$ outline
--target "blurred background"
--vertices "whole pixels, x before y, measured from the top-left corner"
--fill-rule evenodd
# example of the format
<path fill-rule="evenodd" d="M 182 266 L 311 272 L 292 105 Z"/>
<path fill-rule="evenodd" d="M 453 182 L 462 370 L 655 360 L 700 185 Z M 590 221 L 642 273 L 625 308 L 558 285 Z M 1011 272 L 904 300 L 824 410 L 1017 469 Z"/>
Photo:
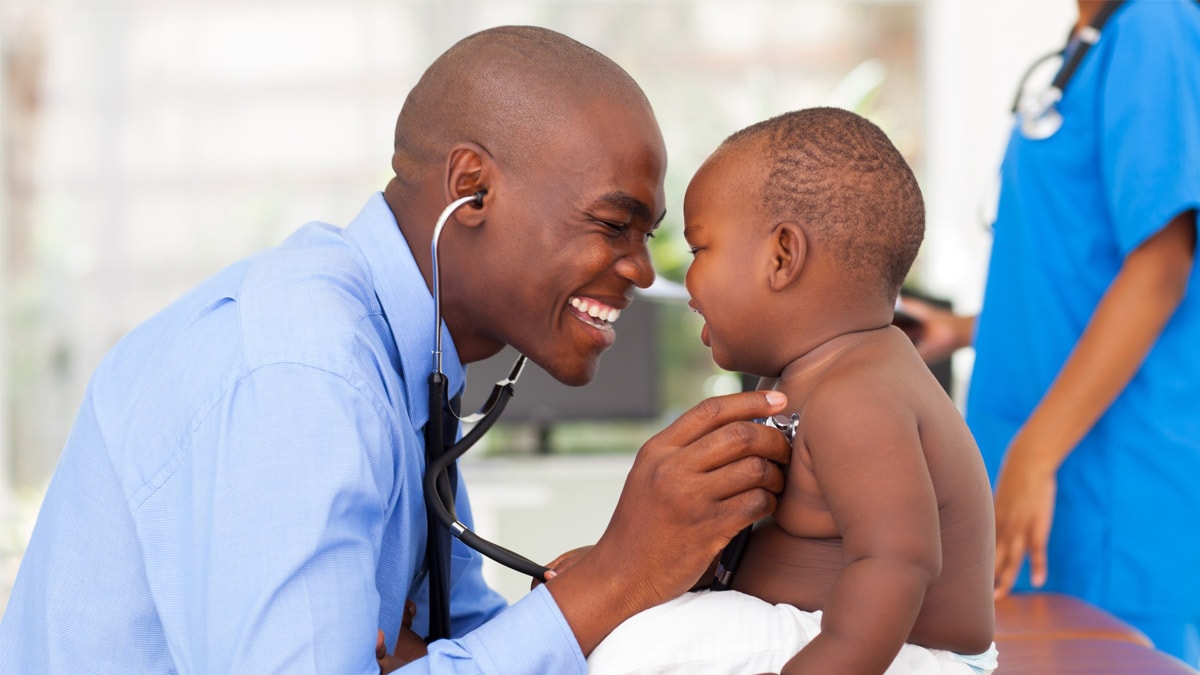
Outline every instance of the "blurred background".
<path fill-rule="evenodd" d="M 3 608 L 41 499 L 92 370 L 119 337 L 200 280 L 239 258 L 277 243 L 309 219 L 344 225 L 387 180 L 394 121 L 406 94 L 428 64 L 458 39 L 491 25 L 534 24 L 559 30 L 607 54 L 634 75 L 655 108 L 669 149 L 668 215 L 651 251 L 662 279 L 681 281 L 689 258 L 681 234 L 682 195 L 692 173 L 719 142 L 738 128 L 788 110 L 826 104 L 852 109 L 881 125 L 912 164 L 926 194 L 928 235 L 908 285 L 971 312 L 980 302 L 996 173 L 1008 127 L 1012 91 L 1028 62 L 1059 46 L 1075 16 L 1072 0 L 123 0 L 0 0 L 0 604 Z M 637 302 L 638 317 L 622 318 L 617 345 L 601 365 L 602 381 L 575 392 L 527 373 L 509 418 L 464 463 L 481 533 L 543 561 L 600 536 L 635 451 L 645 439 L 704 396 L 740 389 L 739 376 L 716 369 L 698 338 L 699 322 L 677 299 Z M 489 567 L 491 581 L 514 600 L 527 588 L 527 579 Z M 503 366 L 472 367 L 474 390 L 482 392 Z M 955 361 L 956 397 L 970 371 L 970 353 Z"/>

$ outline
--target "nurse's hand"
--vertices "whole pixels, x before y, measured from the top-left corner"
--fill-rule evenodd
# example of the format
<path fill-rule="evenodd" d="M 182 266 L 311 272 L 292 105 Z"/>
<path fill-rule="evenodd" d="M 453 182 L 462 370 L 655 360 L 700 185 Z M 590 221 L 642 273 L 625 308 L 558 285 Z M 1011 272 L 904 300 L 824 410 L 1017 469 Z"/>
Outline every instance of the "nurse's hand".
<path fill-rule="evenodd" d="M 995 493 L 996 545 L 994 588 L 995 597 L 999 599 L 1011 591 L 1024 558 L 1028 555 L 1030 561 L 1031 583 L 1038 588 L 1044 586 L 1047 575 L 1047 545 L 1053 518 L 1056 487 L 1056 465 L 1049 465 L 1045 458 L 1040 457 L 1032 443 L 1023 442 L 1020 433 L 1010 447 L 1000 472 Z"/>
<path fill-rule="evenodd" d="M 640 448 L 608 527 L 597 544 L 547 583 L 586 655 L 618 623 L 638 612 L 686 592 L 738 531 L 772 512 L 785 481 L 781 467 L 789 461 L 792 449 L 781 432 L 749 420 L 784 412 L 787 398 L 777 392 L 750 392 L 709 399 L 691 409 Z"/>
<path fill-rule="evenodd" d="M 919 328 L 911 332 L 907 330 L 923 360 L 930 364 L 950 357 L 956 350 L 970 345 L 974 337 L 975 317 L 957 315 L 928 303 L 902 296 L 899 309 L 920 324 Z"/>

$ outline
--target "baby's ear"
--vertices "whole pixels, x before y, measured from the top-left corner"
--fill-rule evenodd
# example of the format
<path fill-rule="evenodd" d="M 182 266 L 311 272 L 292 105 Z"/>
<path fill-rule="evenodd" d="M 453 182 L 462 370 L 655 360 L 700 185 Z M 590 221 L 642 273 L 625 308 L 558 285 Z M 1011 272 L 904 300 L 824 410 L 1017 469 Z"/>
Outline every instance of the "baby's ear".
<path fill-rule="evenodd" d="M 775 225 L 770 235 L 771 257 L 771 268 L 769 274 L 769 282 L 772 290 L 779 291 L 789 286 L 797 280 L 806 261 L 807 247 L 807 238 L 803 228 L 796 222 L 782 222 Z"/>

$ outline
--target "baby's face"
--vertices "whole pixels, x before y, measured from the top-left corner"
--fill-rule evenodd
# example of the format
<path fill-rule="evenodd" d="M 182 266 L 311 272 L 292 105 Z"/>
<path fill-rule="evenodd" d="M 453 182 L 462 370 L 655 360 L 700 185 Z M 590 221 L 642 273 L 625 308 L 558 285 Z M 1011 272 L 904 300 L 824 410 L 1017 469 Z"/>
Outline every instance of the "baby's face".
<path fill-rule="evenodd" d="M 684 280 L 692 300 L 688 304 L 705 319 L 700 339 L 712 349 L 714 362 L 728 370 L 762 374 L 764 355 L 759 330 L 765 312 L 769 310 L 766 282 L 769 259 L 768 239 L 756 205 L 755 171 L 738 157 L 742 152 L 722 148 L 707 160 L 689 184 L 684 201 L 684 234 L 694 258 Z"/>

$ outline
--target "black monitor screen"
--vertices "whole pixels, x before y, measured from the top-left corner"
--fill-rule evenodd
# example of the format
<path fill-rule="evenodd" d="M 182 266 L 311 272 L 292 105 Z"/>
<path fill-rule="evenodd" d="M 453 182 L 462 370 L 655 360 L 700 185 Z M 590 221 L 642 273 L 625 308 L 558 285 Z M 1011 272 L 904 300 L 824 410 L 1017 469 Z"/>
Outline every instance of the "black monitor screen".
<path fill-rule="evenodd" d="M 654 418 L 660 411 L 657 363 L 657 330 L 658 308 L 653 301 L 638 299 L 622 312 L 616 324 L 617 338 L 613 346 L 602 355 L 596 375 L 592 382 L 582 387 L 569 387 L 558 382 L 532 361 L 528 362 L 515 387 L 515 394 L 501 419 L 506 422 L 531 422 L 543 425 L 572 420 Z M 468 367 L 468 383 L 462 404 L 471 412 L 483 404 L 496 381 L 507 377 L 517 353 L 509 346 L 492 358 L 472 364 Z"/>

